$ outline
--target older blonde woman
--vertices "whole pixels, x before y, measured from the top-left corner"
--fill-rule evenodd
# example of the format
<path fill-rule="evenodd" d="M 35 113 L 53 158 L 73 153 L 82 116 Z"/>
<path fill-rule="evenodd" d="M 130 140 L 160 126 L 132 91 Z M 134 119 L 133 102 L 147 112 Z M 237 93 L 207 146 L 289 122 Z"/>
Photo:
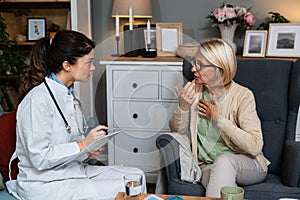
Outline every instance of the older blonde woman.
<path fill-rule="evenodd" d="M 229 44 L 223 40 L 219 39 L 211 39 L 200 44 L 199 49 L 195 57 L 192 61 L 192 71 L 194 75 L 194 80 L 187 83 L 181 91 L 177 87 L 176 89 L 179 100 L 179 104 L 170 121 L 170 127 L 172 132 L 182 133 L 180 134 L 191 132 L 192 150 L 195 159 L 199 161 L 202 172 L 201 182 L 206 189 L 206 196 L 213 197 L 220 197 L 220 187 L 227 185 L 248 185 L 260 182 L 264 180 L 267 174 L 267 168 L 269 161 L 262 155 L 263 140 L 260 121 L 257 114 L 255 101 L 253 93 L 247 88 L 240 85 L 233 81 L 237 66 L 236 56 Z"/>

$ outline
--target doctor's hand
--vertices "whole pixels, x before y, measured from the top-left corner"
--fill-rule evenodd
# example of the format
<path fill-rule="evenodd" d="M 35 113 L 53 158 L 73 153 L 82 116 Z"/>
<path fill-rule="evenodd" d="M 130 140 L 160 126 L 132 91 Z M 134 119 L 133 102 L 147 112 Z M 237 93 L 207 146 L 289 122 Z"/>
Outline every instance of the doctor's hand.
<path fill-rule="evenodd" d="M 78 142 L 77 142 L 79 146 L 80 150 L 81 150 L 85 147 L 90 144 L 96 139 L 100 136 L 105 135 L 106 135 L 106 131 L 104 130 L 107 130 L 107 127 L 103 125 L 98 125 L 98 126 L 91 130 L 84 139 Z"/>
<path fill-rule="evenodd" d="M 175 87 L 176 91 L 179 101 L 179 105 L 181 109 L 185 111 L 189 110 L 189 109 L 194 101 L 196 97 L 195 96 L 195 83 L 193 82 L 188 82 L 181 91 L 180 91 L 178 87 Z"/>
<path fill-rule="evenodd" d="M 98 149 L 98 150 L 90 152 L 87 153 L 87 156 L 91 159 L 97 159 L 100 155 L 105 149 L 105 147 L 102 147 Z"/>

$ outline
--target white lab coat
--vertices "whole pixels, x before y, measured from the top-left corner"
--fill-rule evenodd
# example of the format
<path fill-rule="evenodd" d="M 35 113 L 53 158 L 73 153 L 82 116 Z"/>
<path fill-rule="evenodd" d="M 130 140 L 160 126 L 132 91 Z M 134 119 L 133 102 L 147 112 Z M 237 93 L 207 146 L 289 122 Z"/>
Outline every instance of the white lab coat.
<path fill-rule="evenodd" d="M 79 135 L 77 125 L 75 119 L 75 112 L 73 104 L 73 95 L 68 95 L 66 87 L 50 79 L 46 78 L 48 84 L 53 93 L 58 104 L 71 128 L 71 134 L 67 133 L 64 122 L 49 93 L 44 83 L 32 89 L 26 96 L 20 104 L 17 111 L 17 131 L 16 154 L 19 159 L 19 173 L 17 177 L 17 181 L 7 183 L 10 192 L 22 199 L 114 199 L 115 195 L 120 191 L 124 191 L 123 176 L 128 173 L 140 173 L 144 174 L 141 169 L 117 166 L 89 166 L 82 163 L 72 162 L 63 167 L 56 169 L 55 167 L 63 162 L 67 159 L 80 151 L 76 141 L 82 140 L 84 136 Z M 144 177 L 144 192 L 145 190 L 145 175 Z"/>

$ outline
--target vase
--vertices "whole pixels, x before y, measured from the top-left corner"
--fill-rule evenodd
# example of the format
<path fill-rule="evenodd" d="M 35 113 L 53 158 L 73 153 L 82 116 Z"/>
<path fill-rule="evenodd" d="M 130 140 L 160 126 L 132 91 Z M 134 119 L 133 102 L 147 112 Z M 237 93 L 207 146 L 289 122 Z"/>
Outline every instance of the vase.
<path fill-rule="evenodd" d="M 221 38 L 223 39 L 229 43 L 232 47 L 234 51 L 235 53 L 237 49 L 237 48 L 235 43 L 233 42 L 235 31 L 237 27 L 239 24 L 228 25 L 222 24 L 218 24 L 219 30 L 220 28 Z"/>

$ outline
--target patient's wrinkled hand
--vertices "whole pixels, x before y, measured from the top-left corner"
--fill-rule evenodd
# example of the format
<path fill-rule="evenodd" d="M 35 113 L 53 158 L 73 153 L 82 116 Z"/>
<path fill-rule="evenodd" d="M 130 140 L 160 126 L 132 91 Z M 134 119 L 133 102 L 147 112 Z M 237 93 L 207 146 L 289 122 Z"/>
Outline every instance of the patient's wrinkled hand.
<path fill-rule="evenodd" d="M 193 82 L 188 82 L 181 91 L 180 91 L 178 87 L 175 87 L 176 91 L 179 101 L 179 105 L 181 109 L 185 111 L 189 110 L 189 109 L 194 101 L 196 97 L 195 94 L 195 83 Z"/>
<path fill-rule="evenodd" d="M 211 98 L 212 98 L 212 102 L 210 103 L 202 99 L 200 99 L 197 105 L 198 111 L 199 109 L 198 113 L 199 115 L 208 119 L 210 119 L 214 121 L 216 123 L 220 116 L 222 111 L 221 106 L 215 96 L 216 95 L 212 95 Z"/>

